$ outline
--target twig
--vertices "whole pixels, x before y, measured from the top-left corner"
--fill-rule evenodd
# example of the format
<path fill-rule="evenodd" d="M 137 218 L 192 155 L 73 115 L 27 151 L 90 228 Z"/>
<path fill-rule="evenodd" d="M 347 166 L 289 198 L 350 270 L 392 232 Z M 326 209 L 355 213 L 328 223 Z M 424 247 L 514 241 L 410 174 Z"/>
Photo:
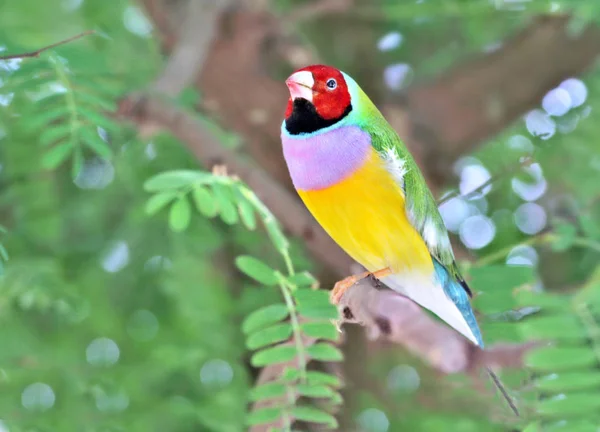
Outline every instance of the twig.
<path fill-rule="evenodd" d="M 507 169 L 492 177 L 471 191 L 465 194 L 460 194 L 455 191 L 448 194 L 444 197 L 438 201 L 438 206 L 442 205 L 442 204 L 455 198 L 469 199 L 477 194 L 487 187 L 498 181 L 516 173 L 523 168 L 531 165 L 535 160 L 531 157 L 525 157 L 517 164 Z"/>
<path fill-rule="evenodd" d="M 8 60 L 20 58 L 26 58 L 39 57 L 39 55 L 45 51 L 49 50 L 58 46 L 66 44 L 83 37 L 95 33 L 93 29 L 79 34 L 55 43 L 46 46 L 34 51 L 19 54 L 7 55 L 0 56 L 0 60 Z"/>

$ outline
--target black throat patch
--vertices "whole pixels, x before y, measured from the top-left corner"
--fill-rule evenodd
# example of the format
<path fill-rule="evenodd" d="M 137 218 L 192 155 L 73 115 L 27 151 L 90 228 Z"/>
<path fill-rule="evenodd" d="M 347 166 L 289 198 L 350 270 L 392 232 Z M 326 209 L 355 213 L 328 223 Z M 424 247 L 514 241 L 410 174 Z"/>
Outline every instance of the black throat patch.
<path fill-rule="evenodd" d="M 292 113 L 285 121 L 287 131 L 292 135 L 297 135 L 303 133 L 309 133 L 314 132 L 332 125 L 343 119 L 345 117 L 352 111 L 352 106 L 350 103 L 345 111 L 338 118 L 330 119 L 325 119 L 318 114 L 314 105 L 306 99 L 300 98 L 296 98 L 293 102 L 293 109 Z"/>

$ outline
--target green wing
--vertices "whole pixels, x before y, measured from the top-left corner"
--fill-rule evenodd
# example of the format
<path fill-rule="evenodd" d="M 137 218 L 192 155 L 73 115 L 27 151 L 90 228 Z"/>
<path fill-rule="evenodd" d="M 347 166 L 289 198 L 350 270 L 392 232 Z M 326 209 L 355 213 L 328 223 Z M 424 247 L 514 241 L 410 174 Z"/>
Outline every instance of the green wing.
<path fill-rule="evenodd" d="M 451 276 L 457 279 L 470 295 L 470 291 L 460 274 L 454 256 L 446 227 L 444 223 L 436 202 L 419 168 L 406 147 L 395 132 L 387 123 L 382 129 L 381 124 L 375 133 L 371 132 L 373 139 L 373 146 L 384 161 L 387 169 L 400 185 L 405 194 L 405 210 L 411 223 L 424 240 L 432 256 L 447 269 Z"/>

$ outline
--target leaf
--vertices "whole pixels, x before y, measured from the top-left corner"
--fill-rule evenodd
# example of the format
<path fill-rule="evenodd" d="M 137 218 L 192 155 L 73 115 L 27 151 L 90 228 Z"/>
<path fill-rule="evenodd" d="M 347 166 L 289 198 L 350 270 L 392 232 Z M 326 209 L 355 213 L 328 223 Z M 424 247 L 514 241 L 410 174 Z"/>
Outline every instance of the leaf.
<path fill-rule="evenodd" d="M 254 410 L 248 414 L 247 421 L 246 419 L 247 424 L 253 426 L 267 423 L 271 423 L 275 421 L 280 418 L 281 414 L 281 408 L 275 407 L 267 407 Z"/>
<path fill-rule="evenodd" d="M 330 322 L 308 322 L 302 324 L 301 327 L 302 332 L 307 336 L 319 339 L 325 339 L 333 341 L 337 341 L 340 334 L 334 325 Z"/>
<path fill-rule="evenodd" d="M 555 417 L 562 418 L 566 416 L 583 416 L 600 412 L 600 398 L 596 392 L 593 393 L 576 393 L 562 394 L 553 398 L 541 400 L 537 405 L 537 412 L 541 417 L 551 418 Z"/>
<path fill-rule="evenodd" d="M 246 342 L 247 347 L 251 350 L 255 350 L 262 347 L 285 341 L 285 340 L 289 339 L 292 334 L 292 328 L 291 324 L 286 322 L 286 323 L 277 324 L 250 334 Z"/>
<path fill-rule="evenodd" d="M 169 225 L 171 229 L 175 232 L 182 232 L 188 227 L 191 220 L 191 206 L 186 196 L 180 196 L 177 200 L 170 208 L 169 217 Z"/>
<path fill-rule="evenodd" d="M 338 426 L 336 419 L 331 415 L 323 411 L 313 407 L 305 406 L 295 406 L 291 411 L 292 416 L 301 421 L 323 424 L 325 424 L 331 428 L 337 428 Z"/>
<path fill-rule="evenodd" d="M 571 301 L 570 296 L 552 293 L 552 294 L 544 292 L 535 292 L 528 290 L 520 290 L 514 295 L 517 306 L 526 307 L 539 307 L 546 311 L 564 311 L 565 305 Z"/>
<path fill-rule="evenodd" d="M 238 210 L 240 218 L 242 222 L 247 229 L 252 231 L 255 230 L 257 224 L 256 222 L 255 211 L 251 204 L 246 201 L 242 196 L 238 201 L 237 206 L 238 204 Z"/>
<path fill-rule="evenodd" d="M 589 348 L 585 347 L 548 347 L 534 350 L 526 354 L 525 361 L 526 366 L 533 368 L 540 371 L 552 371 L 552 372 L 570 369 L 593 367 L 596 363 L 596 358 L 593 351 Z"/>
<path fill-rule="evenodd" d="M 340 350 L 333 346 L 329 344 L 325 343 L 316 343 L 307 348 L 307 352 L 309 356 L 316 360 L 325 361 L 340 361 L 343 359 L 343 355 Z"/>
<path fill-rule="evenodd" d="M 231 192 L 230 188 L 220 184 L 215 184 L 211 186 L 219 209 L 221 218 L 227 225 L 232 225 L 238 222 L 238 215 L 236 207 L 233 203 L 234 197 Z"/>
<path fill-rule="evenodd" d="M 76 93 L 77 99 L 84 102 L 108 112 L 114 112 L 118 109 L 114 101 L 95 95 L 89 92 L 84 91 L 80 91 Z"/>
<path fill-rule="evenodd" d="M 600 388 L 600 372 L 592 370 L 584 371 L 554 373 L 537 379 L 534 384 L 537 389 L 548 392 L 559 393 L 570 391 L 575 391 Z"/>
<path fill-rule="evenodd" d="M 79 175 L 83 168 L 84 163 L 84 159 L 82 150 L 80 146 L 75 146 L 73 154 L 71 170 L 71 175 L 73 179 L 76 179 L 78 175 Z"/>
<path fill-rule="evenodd" d="M 145 206 L 145 210 L 146 214 L 151 215 L 155 214 L 164 207 L 178 195 L 173 192 L 161 192 L 150 197 L 147 201 Z"/>
<path fill-rule="evenodd" d="M 178 170 L 174 171 L 169 171 L 153 176 L 144 183 L 144 189 L 149 192 L 158 192 L 167 189 L 176 189 L 188 186 L 195 183 L 206 183 L 212 178 L 212 174 L 199 171 L 185 170 Z"/>
<path fill-rule="evenodd" d="M 562 223 L 554 228 L 554 232 L 557 237 L 551 244 L 553 251 L 563 251 L 569 249 L 573 244 L 576 238 L 577 233 L 577 229 L 574 225 L 566 223 Z"/>
<path fill-rule="evenodd" d="M 334 319 L 339 319 L 339 313 L 338 308 L 330 304 L 317 307 L 315 306 L 311 306 L 297 305 L 297 312 L 301 315 L 306 318 L 327 320 Z"/>
<path fill-rule="evenodd" d="M 539 422 L 533 422 L 535 423 L 531 423 L 521 432 L 541 432 Z"/>
<path fill-rule="evenodd" d="M 36 130 L 42 127 L 47 125 L 48 123 L 53 122 L 69 115 L 69 108 L 65 105 L 62 104 L 54 108 L 35 113 L 35 115 L 27 118 L 23 118 L 23 122 L 26 127 L 31 130 Z"/>
<path fill-rule="evenodd" d="M 335 308 L 335 306 L 331 305 L 329 298 L 330 293 L 326 290 L 310 289 L 297 289 L 294 293 L 294 297 L 299 305 L 316 307 L 331 306 Z"/>
<path fill-rule="evenodd" d="M 278 279 L 274 270 L 256 258 L 249 256 L 238 256 L 235 261 L 236 265 L 240 271 L 262 284 L 269 286 L 273 286 L 278 283 Z"/>
<path fill-rule="evenodd" d="M 284 384 L 276 382 L 270 382 L 265 384 L 259 385 L 250 390 L 250 401 L 256 401 L 281 397 L 286 394 L 286 387 Z"/>
<path fill-rule="evenodd" d="M 251 359 L 251 364 L 256 367 L 262 367 L 268 365 L 288 362 L 294 359 L 296 355 L 296 350 L 294 346 L 290 345 L 281 345 L 264 349 L 254 354 Z"/>
<path fill-rule="evenodd" d="M 105 159 L 109 159 L 113 157 L 113 153 L 111 149 L 107 143 L 99 136 L 95 129 L 93 130 L 88 127 L 84 127 L 79 129 L 81 140 L 88 146 L 96 153 L 100 156 Z"/>
<path fill-rule="evenodd" d="M 326 373 L 317 371 L 309 371 L 306 373 L 308 384 L 319 384 L 328 385 L 332 387 L 337 388 L 341 387 L 341 383 L 340 379 L 336 376 L 331 374 Z"/>
<path fill-rule="evenodd" d="M 290 284 L 294 285 L 297 287 L 308 287 L 317 286 L 318 282 L 313 275 L 308 272 L 304 271 L 305 272 L 300 272 L 288 277 L 287 280 Z"/>
<path fill-rule="evenodd" d="M 195 186 L 192 192 L 192 198 L 195 204 L 197 210 L 203 215 L 209 218 L 216 216 L 218 212 L 218 209 L 216 201 L 212 195 L 210 191 L 203 187 L 199 186 Z"/>
<path fill-rule="evenodd" d="M 288 317 L 289 312 L 286 306 L 282 304 L 275 304 L 263 307 L 253 312 L 245 318 L 242 324 L 242 330 L 244 334 L 248 334 L 276 323 L 279 322 Z"/>
<path fill-rule="evenodd" d="M 79 105 L 77 107 L 77 113 L 82 117 L 88 120 L 91 124 L 95 126 L 99 126 L 107 130 L 107 131 L 118 132 L 120 131 L 121 127 L 118 123 L 112 120 L 108 117 L 93 110 L 91 110 L 83 106 Z"/>
<path fill-rule="evenodd" d="M 490 265 L 480 267 L 473 267 L 470 272 L 472 278 L 470 284 L 477 289 L 477 287 L 482 287 L 488 289 L 492 287 L 494 291 L 501 290 L 511 290 L 516 287 L 535 281 L 535 273 L 534 269 L 530 267 L 520 266 Z"/>
<path fill-rule="evenodd" d="M 590 214 L 586 214 L 579 215 L 579 223 L 584 234 L 588 237 L 595 239 L 600 239 L 600 224 L 597 218 Z"/>
<path fill-rule="evenodd" d="M 71 132 L 71 125 L 67 123 L 62 123 L 45 128 L 39 135 L 39 141 L 42 146 L 47 146 L 54 143 L 58 141 L 62 141 L 66 139 L 70 136 Z"/>
<path fill-rule="evenodd" d="M 313 384 L 298 384 L 296 387 L 297 392 L 301 395 L 306 397 L 317 398 L 327 398 L 331 397 L 334 393 L 332 389 L 325 385 Z"/>
<path fill-rule="evenodd" d="M 532 283 L 535 279 L 534 271 L 531 267 L 517 266 L 493 265 L 488 265 L 481 267 L 473 267 L 470 272 L 472 278 L 469 284 L 475 291 L 480 287 L 484 289 L 473 301 L 474 308 L 483 310 L 486 314 L 499 313 L 504 312 L 514 306 L 513 291 L 516 288 L 528 283 Z"/>
<path fill-rule="evenodd" d="M 281 376 L 282 380 L 286 382 L 294 382 L 298 380 L 300 375 L 300 373 L 298 369 L 293 367 L 286 367 L 284 371 Z"/>
<path fill-rule="evenodd" d="M 0 245 L 0 259 L 6 261 L 10 260 L 9 259 L 9 256 L 7 251 L 5 247 L 1 244 Z"/>
<path fill-rule="evenodd" d="M 574 315 L 559 315 L 533 316 L 518 324 L 521 333 L 526 340 L 546 340 L 560 339 L 581 340 L 587 337 L 586 332 L 581 323 Z M 568 307 L 568 303 L 565 305 Z"/>
<path fill-rule="evenodd" d="M 69 156 L 73 151 L 73 144 L 71 141 L 67 141 L 58 144 L 45 153 L 44 154 L 41 162 L 43 167 L 47 169 L 53 169 L 57 167 L 63 163 Z"/>

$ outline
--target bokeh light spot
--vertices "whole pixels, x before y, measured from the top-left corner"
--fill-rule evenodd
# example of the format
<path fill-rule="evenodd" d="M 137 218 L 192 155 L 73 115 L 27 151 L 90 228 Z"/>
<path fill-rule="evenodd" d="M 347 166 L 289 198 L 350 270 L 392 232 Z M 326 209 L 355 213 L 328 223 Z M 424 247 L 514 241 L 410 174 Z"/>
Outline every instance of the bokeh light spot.
<path fill-rule="evenodd" d="M 571 102 L 571 107 L 576 107 L 580 106 L 584 104 L 587 98 L 588 92 L 587 88 L 583 81 L 575 78 L 569 78 L 561 83 L 558 88 L 565 90 L 569 95 Z"/>
<path fill-rule="evenodd" d="M 206 362 L 202 367 L 200 373 L 200 379 L 203 384 L 208 387 L 219 388 L 226 386 L 233 380 L 233 371 L 229 363 L 220 359 L 213 359 Z"/>
<path fill-rule="evenodd" d="M 131 32 L 139 36 L 148 36 L 152 30 L 152 26 L 150 22 L 138 7 L 130 6 L 126 8 L 124 14 L 123 19 L 125 27 Z"/>
<path fill-rule="evenodd" d="M 536 108 L 525 115 L 525 120 L 526 126 L 531 135 L 538 137 L 544 140 L 551 138 L 556 132 L 556 124 L 547 113 Z"/>
<path fill-rule="evenodd" d="M 441 204 L 439 208 L 440 213 L 448 230 L 453 232 L 457 232 L 461 224 L 469 215 L 469 207 L 465 200 L 459 197 L 454 197 Z"/>
<path fill-rule="evenodd" d="M 387 379 L 387 385 L 390 390 L 405 393 L 409 393 L 418 389 L 420 385 L 420 377 L 416 369 L 408 365 L 400 365 L 393 368 L 389 373 Z"/>
<path fill-rule="evenodd" d="M 387 432 L 389 428 L 390 424 L 389 420 L 384 412 L 378 409 L 370 408 L 365 410 L 359 415 L 358 420 L 361 430 L 371 432 Z"/>
<path fill-rule="evenodd" d="M 533 182 L 526 182 L 516 177 L 512 179 L 511 183 L 514 192 L 525 201 L 534 201 L 541 197 L 547 191 L 547 183 L 544 177 L 540 163 L 535 163 L 522 169 L 532 178 Z"/>
<path fill-rule="evenodd" d="M 480 249 L 488 245 L 493 239 L 496 233 L 496 228 L 494 222 L 488 217 L 481 215 L 474 215 L 466 219 L 461 225 L 459 231 L 460 238 L 464 245 L 471 249 Z"/>
<path fill-rule="evenodd" d="M 547 218 L 545 210 L 539 205 L 535 203 L 527 202 L 518 207 L 514 214 L 515 223 L 519 230 L 526 234 L 536 234 L 542 230 L 546 225 Z"/>
<path fill-rule="evenodd" d="M 105 256 L 102 262 L 102 266 L 104 270 L 110 273 L 115 273 L 123 269 L 128 264 L 129 260 L 129 249 L 128 244 L 124 241 L 119 241 L 111 248 Z"/>
<path fill-rule="evenodd" d="M 536 250 L 532 246 L 526 245 L 518 245 L 513 248 L 509 253 L 506 259 L 506 264 L 513 266 L 520 266 L 535 267 L 538 262 L 538 255 Z"/>
<path fill-rule="evenodd" d="M 21 397 L 22 406 L 32 411 L 45 411 L 49 409 L 54 405 L 56 397 L 52 388 L 47 384 L 39 382 L 30 385 L 23 390 Z"/>
<path fill-rule="evenodd" d="M 133 313 L 128 322 L 127 329 L 128 334 L 134 339 L 140 341 L 148 341 L 155 337 L 159 328 L 159 324 L 158 320 L 154 314 L 147 310 L 138 310 Z"/>
<path fill-rule="evenodd" d="M 394 32 L 390 32 L 385 35 L 377 41 L 377 46 L 379 50 L 383 52 L 390 51 L 397 48 L 401 45 L 403 40 L 403 36 L 399 32 L 395 31 Z"/>
<path fill-rule="evenodd" d="M 399 90 L 407 86 L 411 80 L 413 71 L 410 65 L 403 63 L 398 63 L 386 67 L 383 72 L 384 76 L 384 82 L 390 89 L 395 90 Z"/>
<path fill-rule="evenodd" d="M 103 337 L 94 340 L 89 344 L 86 350 L 86 358 L 89 363 L 94 366 L 110 366 L 114 364 L 119 360 L 120 352 L 118 345 L 111 339 Z"/>
<path fill-rule="evenodd" d="M 542 106 L 547 113 L 552 116 L 561 116 L 567 113 L 571 107 L 572 103 L 570 95 L 566 89 L 560 88 L 556 88 L 549 91 L 544 97 L 542 101 Z"/>

